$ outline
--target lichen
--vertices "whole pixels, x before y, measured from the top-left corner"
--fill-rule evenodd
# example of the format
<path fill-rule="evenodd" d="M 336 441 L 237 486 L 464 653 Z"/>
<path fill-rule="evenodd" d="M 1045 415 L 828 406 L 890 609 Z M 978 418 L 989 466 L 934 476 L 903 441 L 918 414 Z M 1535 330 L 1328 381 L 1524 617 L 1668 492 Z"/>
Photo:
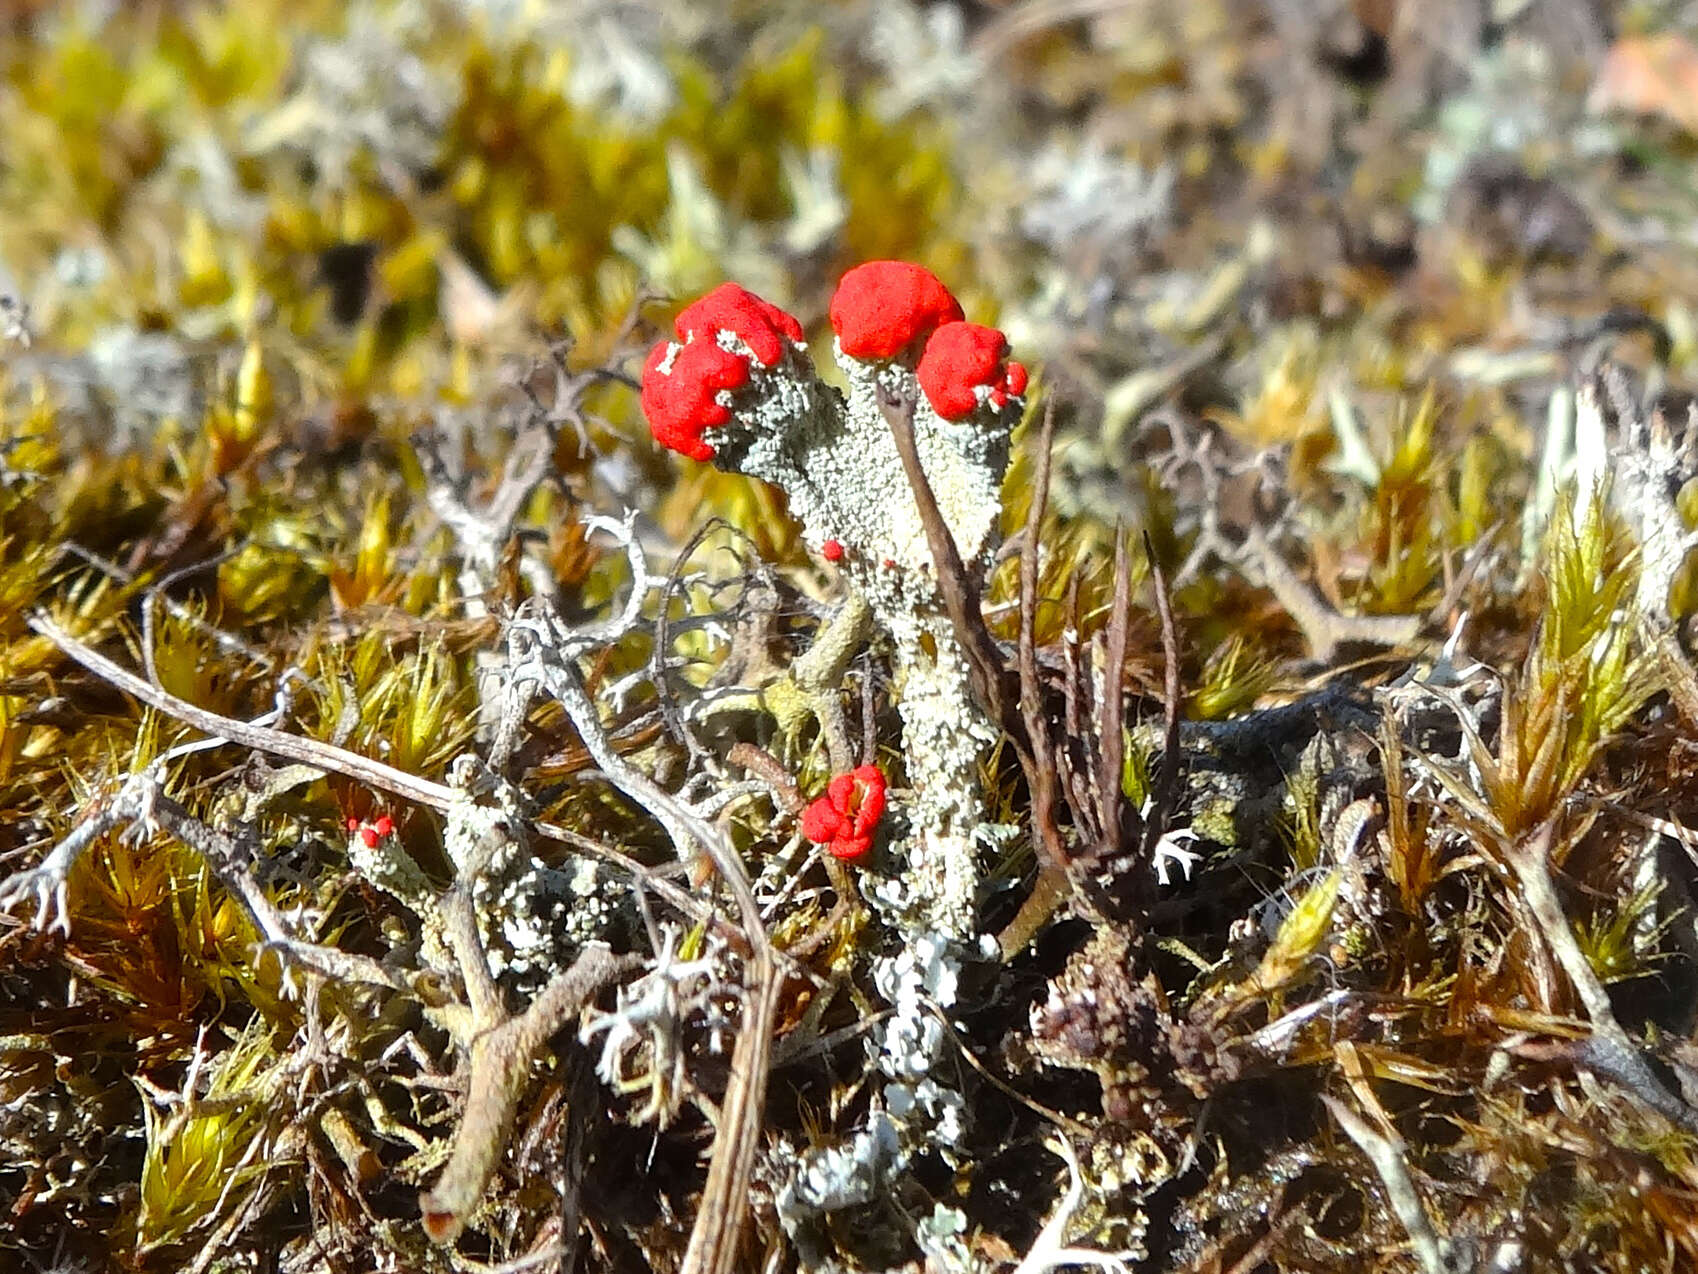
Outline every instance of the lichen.
<path fill-rule="evenodd" d="M 679 0 L 404 0 L 54 5 L 25 0 L 0 25 L 0 1267 L 69 1271 L 582 1268 L 839 1270 L 1667 1268 L 1698 1263 L 1690 1226 L 1692 906 L 1695 307 L 1691 24 L 1666 4 L 1345 5 L 685 5 Z"/>

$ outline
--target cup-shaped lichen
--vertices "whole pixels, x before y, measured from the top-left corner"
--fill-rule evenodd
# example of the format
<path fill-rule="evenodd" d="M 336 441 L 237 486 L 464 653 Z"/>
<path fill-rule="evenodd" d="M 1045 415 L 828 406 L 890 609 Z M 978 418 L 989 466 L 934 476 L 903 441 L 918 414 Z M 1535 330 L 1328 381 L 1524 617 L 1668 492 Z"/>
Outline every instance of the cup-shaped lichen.
<path fill-rule="evenodd" d="M 904 751 L 909 785 L 908 914 L 923 925 L 960 938 L 971 932 L 977 876 L 972 839 L 987 820 L 976 777 L 982 754 L 997 734 L 972 697 L 968 665 L 944 607 L 924 526 L 881 402 L 881 394 L 914 403 L 914 440 L 926 477 L 963 560 L 983 564 L 996 546 L 1002 480 L 1027 378 L 997 330 L 965 322 L 959 305 L 935 274 L 910 263 L 874 260 L 845 274 L 829 307 L 836 357 L 847 382 L 846 394 L 820 379 L 796 319 L 734 284 L 724 284 L 678 314 L 674 340 L 658 342 L 646 362 L 642 398 L 656 439 L 687 456 L 768 481 L 784 490 L 811 546 L 838 566 L 892 640 L 905 730 Z"/>

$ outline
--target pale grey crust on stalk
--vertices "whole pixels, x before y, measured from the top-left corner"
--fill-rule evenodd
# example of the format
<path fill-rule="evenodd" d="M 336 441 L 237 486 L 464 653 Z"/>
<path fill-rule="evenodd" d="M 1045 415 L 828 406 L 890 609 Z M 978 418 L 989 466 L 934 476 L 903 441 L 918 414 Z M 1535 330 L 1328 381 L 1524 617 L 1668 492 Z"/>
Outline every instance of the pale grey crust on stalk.
<path fill-rule="evenodd" d="M 719 330 L 716 341 L 750 365 L 748 385 L 718 397 L 733 419 L 708 433 L 717 464 L 782 488 L 814 551 L 833 540 L 844 549 L 837 565 L 891 644 L 908 792 L 895 800 L 908 830 L 889 847 L 897 865 L 890 874 L 862 876 L 862 894 L 902 933 L 898 954 L 873 961 L 873 981 L 893 1010 L 868 1036 L 867 1052 L 885 1081 L 866 1132 L 843 1146 L 779 1154 L 791 1160 L 777 1205 L 781 1221 L 804 1257 L 825 1255 L 816 1238 L 821 1215 L 874 1198 L 920 1153 L 937 1152 L 951 1160 L 969 1130 L 966 1099 L 943 1078 L 949 1046 L 935 1011 L 953 1006 L 962 964 L 994 953 L 994 944 L 974 937 L 980 851 L 995 834 L 978 779 L 981 763 L 999 735 L 974 696 L 970 666 L 945 606 L 923 520 L 879 397 L 894 395 L 912 404 L 915 445 L 930 486 L 964 563 L 987 566 L 1000 538 L 1001 488 L 1009 460 L 1011 431 L 1024 406 L 1017 397 L 996 408 L 980 390 L 980 408 L 958 422 L 945 420 L 930 406 L 912 369 L 896 361 L 861 361 L 833 347 L 848 393 L 820 381 L 803 346 L 791 342 L 777 363 L 766 368 L 738 336 Z M 916 1239 L 927 1252 L 952 1253 L 959 1244 L 956 1219 L 946 1210 L 917 1222 Z M 658 366 L 666 373 L 679 347 L 673 347 Z"/>
<path fill-rule="evenodd" d="M 739 336 L 721 329 L 714 340 L 750 366 L 749 384 L 718 396 L 733 418 L 708 432 L 717 466 L 763 480 L 783 490 L 815 551 L 833 540 L 845 550 L 839 564 L 852 588 L 865 599 L 892 646 L 909 794 L 901 803 L 910 834 L 890 849 L 906 867 L 872 894 L 913 926 L 958 940 L 971 938 L 978 881 L 977 845 L 989 823 L 977 777 L 980 762 L 998 735 L 973 696 L 968 666 L 943 604 L 922 521 L 878 398 L 881 388 L 915 403 L 915 442 L 938 504 L 965 562 L 984 564 L 996 548 L 1010 435 L 1022 405 L 1017 397 L 998 409 L 981 394 L 980 409 L 959 421 L 946 421 L 929 405 L 911 369 L 898 361 L 864 361 L 848 356 L 834 341 L 834 354 L 847 382 L 847 394 L 819 379 L 803 345 L 791 341 L 776 364 L 767 368 Z M 657 368 L 665 375 L 682 346 L 673 343 Z"/>

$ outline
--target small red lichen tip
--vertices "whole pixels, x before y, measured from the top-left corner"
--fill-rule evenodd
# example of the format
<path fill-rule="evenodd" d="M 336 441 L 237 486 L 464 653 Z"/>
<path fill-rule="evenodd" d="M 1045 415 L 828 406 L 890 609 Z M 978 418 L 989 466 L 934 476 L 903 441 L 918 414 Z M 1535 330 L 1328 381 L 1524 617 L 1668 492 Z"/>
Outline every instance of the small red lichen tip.
<path fill-rule="evenodd" d="M 362 823 L 359 819 L 351 817 L 346 820 L 346 827 L 349 832 L 357 836 L 367 849 L 375 849 L 382 838 L 389 836 L 394 830 L 394 821 L 389 815 L 382 815 L 370 824 Z"/>
<path fill-rule="evenodd" d="M 833 856 L 845 861 L 854 861 L 864 856 L 871 847 L 873 834 L 882 816 L 886 801 L 886 780 L 879 767 L 868 765 L 834 777 L 828 785 L 826 794 L 808 805 L 803 813 L 802 828 L 804 836 L 814 843 L 827 845 Z"/>
<path fill-rule="evenodd" d="M 844 548 L 840 541 L 833 539 L 828 539 L 822 544 L 821 553 L 827 561 L 835 563 L 841 560 L 844 555 Z"/>
<path fill-rule="evenodd" d="M 829 319 L 845 355 L 860 359 L 884 359 L 894 357 L 942 324 L 964 318 L 960 305 L 936 276 L 919 265 L 897 261 L 869 261 L 843 274 L 829 307 Z"/>
<path fill-rule="evenodd" d="M 774 366 L 782 356 L 787 341 L 801 343 L 804 329 L 793 316 L 734 283 L 726 282 L 680 311 L 675 322 L 675 332 L 680 343 L 689 344 L 699 340 L 714 341 L 717 330 L 729 331 L 740 337 L 764 366 Z"/>
<path fill-rule="evenodd" d="M 917 369 L 917 378 L 930 403 L 940 416 L 951 421 L 961 419 L 976 409 L 980 401 L 976 389 L 988 388 L 988 400 L 999 409 L 1006 405 L 1010 395 L 1019 396 L 1027 385 L 1027 372 L 1018 362 L 1003 363 L 1008 344 L 1002 331 L 973 323 L 955 322 L 940 326 L 929 339 Z"/>

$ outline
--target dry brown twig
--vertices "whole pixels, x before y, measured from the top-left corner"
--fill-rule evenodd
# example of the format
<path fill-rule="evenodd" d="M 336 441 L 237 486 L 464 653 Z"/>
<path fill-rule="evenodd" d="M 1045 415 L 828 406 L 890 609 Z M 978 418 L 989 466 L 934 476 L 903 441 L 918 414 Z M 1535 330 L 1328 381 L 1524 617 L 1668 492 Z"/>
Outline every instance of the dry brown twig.
<path fill-rule="evenodd" d="M 1124 701 L 1122 682 L 1126 659 L 1131 603 L 1131 570 L 1125 535 L 1116 528 L 1113 593 L 1097 731 L 1100 766 L 1098 778 L 1099 854 L 1109 854 L 1116 848 L 1122 827 L 1125 798 L 1122 786 Z"/>
<path fill-rule="evenodd" d="M 1005 961 L 1021 951 L 1070 892 L 1065 866 L 1067 856 L 1056 818 L 1056 772 L 1053 741 L 1044 719 L 1043 690 L 1038 671 L 1035 638 L 1041 524 L 1047 506 L 1055 426 L 1054 401 L 1047 403 L 1037 444 L 1031 502 L 1020 545 L 1017 669 L 1020 711 L 1033 760 L 1027 771 L 1035 843 L 1044 855 L 1030 896 L 997 938 L 1000 953 Z"/>
<path fill-rule="evenodd" d="M 1592 1026 L 1592 1036 L 1582 1040 L 1524 1045 L 1515 1050 L 1526 1056 L 1567 1061 L 1611 1079 L 1637 1101 L 1690 1134 L 1698 1134 L 1698 1112 L 1669 1091 L 1645 1059 L 1638 1045 L 1620 1024 L 1604 986 L 1587 959 L 1562 908 L 1552 880 L 1549 861 L 1558 821 L 1554 815 L 1524 841 L 1507 846 L 1504 855 L 1525 903 L 1549 949 L 1573 987 Z"/>
<path fill-rule="evenodd" d="M 1400 1138 L 1375 1131 L 1368 1122 L 1335 1097 L 1323 1094 L 1321 1100 L 1338 1124 L 1369 1160 L 1380 1178 L 1390 1204 L 1409 1236 L 1413 1252 L 1423 1274 L 1447 1274 L 1451 1268 L 1446 1245 L 1438 1236 L 1411 1178 L 1406 1161 L 1406 1148 Z"/>
<path fill-rule="evenodd" d="M 453 789 L 334 745 L 223 716 L 183 700 L 127 670 L 69 634 L 47 614 L 38 612 L 27 621 L 32 630 L 48 639 L 76 663 L 141 702 L 212 737 L 344 775 L 401 798 L 439 810 L 446 809 L 454 796 Z"/>

